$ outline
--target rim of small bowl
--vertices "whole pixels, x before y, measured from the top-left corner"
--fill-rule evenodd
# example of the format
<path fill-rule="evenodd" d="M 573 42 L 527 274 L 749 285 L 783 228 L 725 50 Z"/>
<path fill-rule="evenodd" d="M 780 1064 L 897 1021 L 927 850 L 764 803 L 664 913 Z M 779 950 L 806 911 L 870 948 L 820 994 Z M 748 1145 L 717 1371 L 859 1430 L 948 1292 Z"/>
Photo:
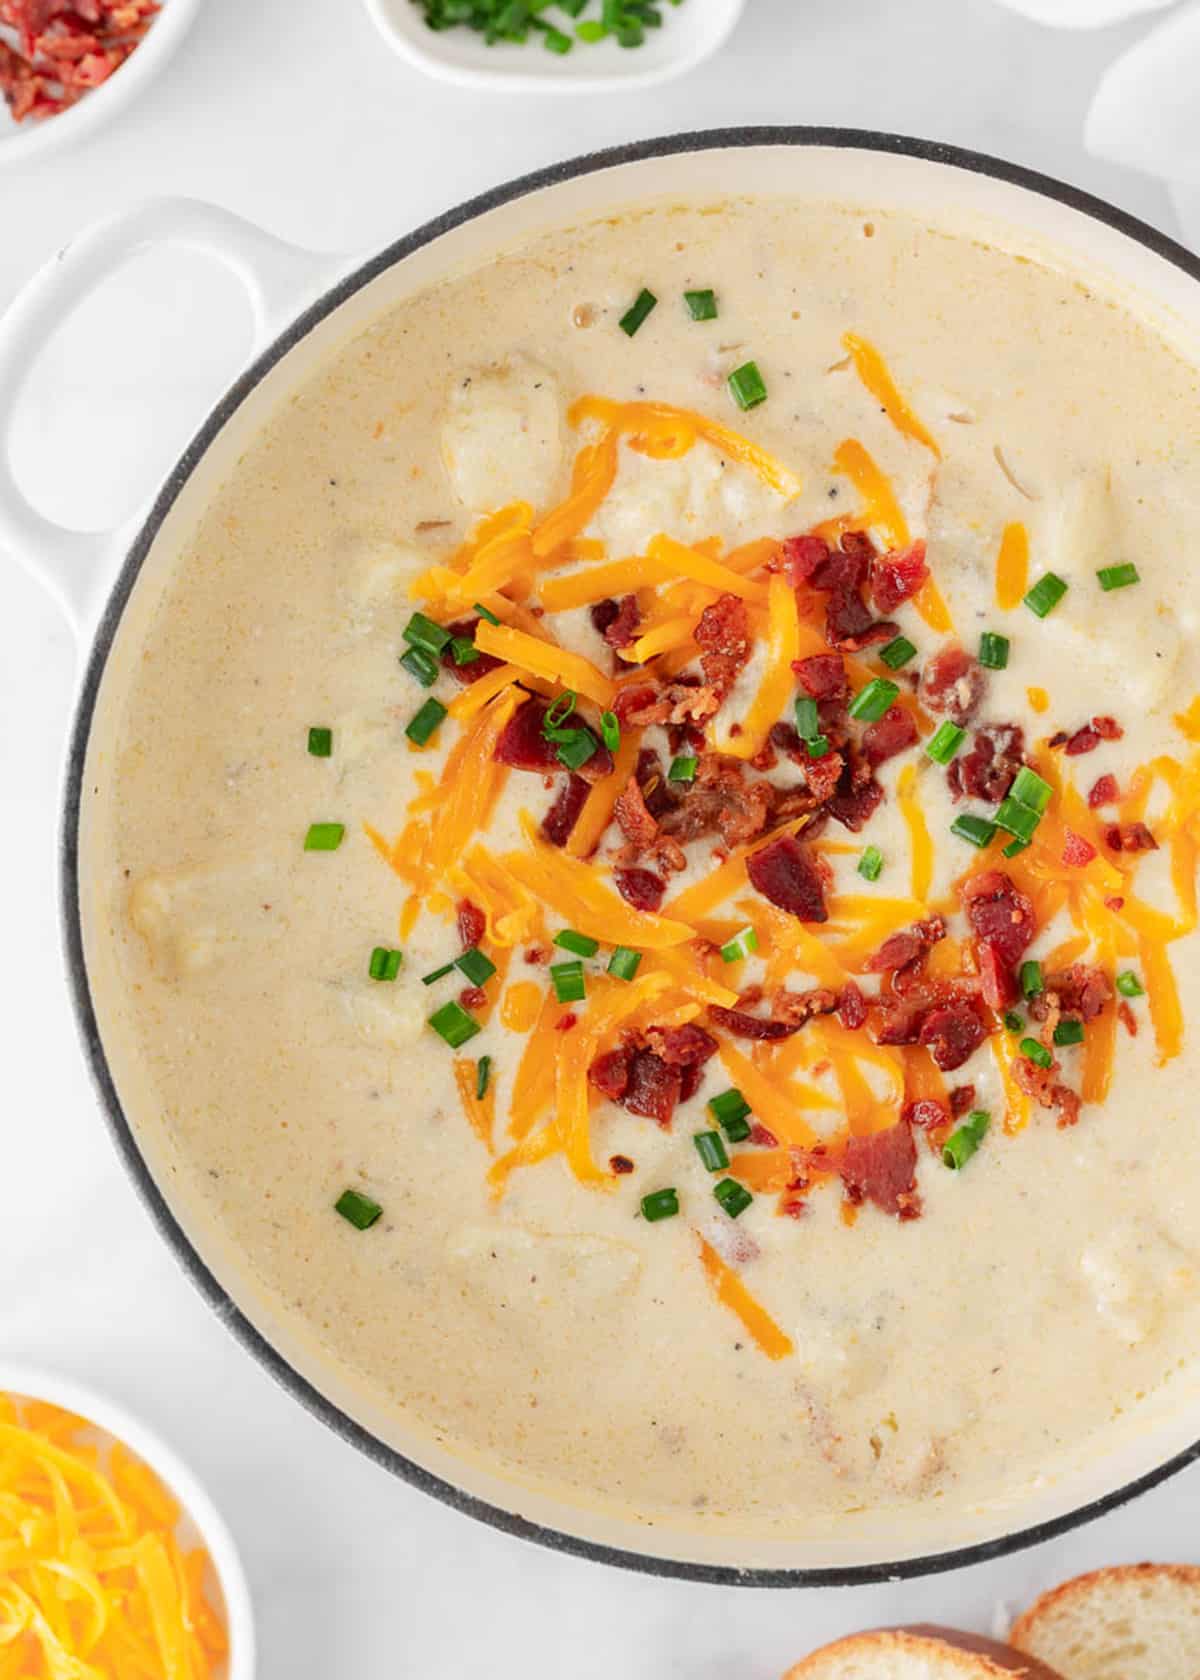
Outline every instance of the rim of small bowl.
<path fill-rule="evenodd" d="M 9 124 L 0 134 L 0 169 L 33 160 L 84 136 L 117 114 L 122 108 L 131 104 L 151 79 L 161 71 L 185 35 L 203 0 L 163 0 L 161 11 L 138 46 L 108 79 L 58 115 L 19 125 Z"/>
<path fill-rule="evenodd" d="M 256 1669 L 255 1628 L 252 1601 L 243 1563 L 231 1530 L 196 1473 L 152 1427 L 105 1394 L 72 1377 L 60 1375 L 33 1364 L 0 1359 L 0 1392 L 40 1400 L 76 1413 L 134 1451 L 170 1488 L 203 1540 L 220 1586 L 226 1615 L 229 1652 L 227 1680 L 254 1680 Z"/>

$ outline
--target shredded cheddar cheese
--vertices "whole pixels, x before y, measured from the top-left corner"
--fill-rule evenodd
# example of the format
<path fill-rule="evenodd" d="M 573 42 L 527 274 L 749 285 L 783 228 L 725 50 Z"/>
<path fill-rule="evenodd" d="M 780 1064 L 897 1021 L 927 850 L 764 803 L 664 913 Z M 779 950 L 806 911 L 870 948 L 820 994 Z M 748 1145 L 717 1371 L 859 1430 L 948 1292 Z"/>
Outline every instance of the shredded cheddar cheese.
<path fill-rule="evenodd" d="M 779 1360 L 794 1353 L 794 1344 L 750 1293 L 736 1273 L 724 1262 L 707 1241 L 700 1238 L 701 1263 L 719 1301 L 736 1315 L 757 1346 L 772 1360 Z"/>
<path fill-rule="evenodd" d="M 1004 530 L 997 558 L 995 587 L 996 605 L 1003 610 L 1013 610 L 1020 604 L 1028 588 L 1029 542 L 1026 527 L 1020 523 L 1009 523 Z"/>
<path fill-rule="evenodd" d="M 588 420 L 598 421 L 612 432 L 625 435 L 632 450 L 659 460 L 682 457 L 700 438 L 717 449 L 722 455 L 754 470 L 767 485 L 789 500 L 799 495 L 803 487 L 799 477 L 746 437 L 698 412 L 656 403 L 620 403 L 593 395 L 578 399 L 569 412 L 570 423 L 576 426 Z"/>
<path fill-rule="evenodd" d="M 903 550 L 910 542 L 909 529 L 891 483 L 859 440 L 851 438 L 843 441 L 834 452 L 833 469 L 851 480 L 863 501 L 862 523 L 880 532 L 892 550 Z"/>
<path fill-rule="evenodd" d="M 583 656 L 571 653 L 554 643 L 542 641 L 524 631 L 506 625 L 494 626 L 482 620 L 476 631 L 475 642 L 480 651 L 491 654 L 525 671 L 557 683 L 584 695 L 603 708 L 610 707 L 614 691 L 613 683 Z"/>
<path fill-rule="evenodd" d="M 866 389 L 884 410 L 892 423 L 901 433 L 926 447 L 940 460 L 941 452 L 934 439 L 900 394 L 881 354 L 871 343 L 855 333 L 846 332 L 841 342 L 850 355 L 859 378 Z"/>

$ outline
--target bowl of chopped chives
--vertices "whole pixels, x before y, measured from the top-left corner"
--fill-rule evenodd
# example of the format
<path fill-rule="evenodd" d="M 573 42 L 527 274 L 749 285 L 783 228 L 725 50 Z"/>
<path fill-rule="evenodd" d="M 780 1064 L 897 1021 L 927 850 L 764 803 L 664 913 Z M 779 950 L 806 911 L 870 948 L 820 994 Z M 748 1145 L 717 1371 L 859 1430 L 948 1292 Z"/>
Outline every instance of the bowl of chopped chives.
<path fill-rule="evenodd" d="M 387 44 L 402 58 L 425 73 L 458 86 L 509 92 L 599 92 L 652 86 L 686 73 L 714 54 L 727 41 L 744 9 L 746 0 L 365 0 L 367 11 Z"/>

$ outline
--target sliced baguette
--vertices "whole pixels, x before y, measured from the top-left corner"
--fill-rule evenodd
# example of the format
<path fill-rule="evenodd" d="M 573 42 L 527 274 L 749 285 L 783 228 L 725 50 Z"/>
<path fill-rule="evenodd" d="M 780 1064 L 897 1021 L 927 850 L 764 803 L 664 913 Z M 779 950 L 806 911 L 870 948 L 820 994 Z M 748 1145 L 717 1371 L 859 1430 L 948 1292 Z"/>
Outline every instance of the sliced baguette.
<path fill-rule="evenodd" d="M 934 1626 L 923 1625 L 906 1628 L 886 1629 L 851 1636 L 819 1650 L 791 1668 L 783 1680 L 1015 1680 L 1062 1680 L 1040 1660 L 984 1638 Z"/>
<path fill-rule="evenodd" d="M 1015 1623 L 1008 1638 L 1013 1645 L 1054 1665 L 1067 1680 L 1200 1680 L 1200 1566 L 1142 1564 L 1103 1569 L 1075 1578 L 1042 1595 Z"/>

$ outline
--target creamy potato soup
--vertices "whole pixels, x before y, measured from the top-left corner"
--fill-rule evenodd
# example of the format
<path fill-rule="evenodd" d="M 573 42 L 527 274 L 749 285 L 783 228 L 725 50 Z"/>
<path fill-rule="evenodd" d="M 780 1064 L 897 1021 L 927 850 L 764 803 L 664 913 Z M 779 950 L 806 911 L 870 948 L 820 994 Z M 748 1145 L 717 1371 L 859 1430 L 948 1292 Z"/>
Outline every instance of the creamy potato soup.
<path fill-rule="evenodd" d="M 1200 991 L 1194 876 L 1200 728 L 1193 571 L 1200 540 L 1198 375 L 1117 301 L 1052 268 L 897 217 L 800 204 L 744 203 L 647 211 L 542 238 L 408 301 L 356 338 L 277 411 L 198 522 L 148 627 L 102 774 L 89 792 L 88 946 L 112 959 L 97 1002 L 113 1050 L 149 1093 L 141 1121 L 282 1313 L 379 1400 L 453 1448 L 544 1489 L 648 1521 L 798 1534 L 848 1512 L 1015 1496 L 1171 1383 L 1181 1386 L 1197 1346 L 1200 1156 L 1194 1119 Z"/>

